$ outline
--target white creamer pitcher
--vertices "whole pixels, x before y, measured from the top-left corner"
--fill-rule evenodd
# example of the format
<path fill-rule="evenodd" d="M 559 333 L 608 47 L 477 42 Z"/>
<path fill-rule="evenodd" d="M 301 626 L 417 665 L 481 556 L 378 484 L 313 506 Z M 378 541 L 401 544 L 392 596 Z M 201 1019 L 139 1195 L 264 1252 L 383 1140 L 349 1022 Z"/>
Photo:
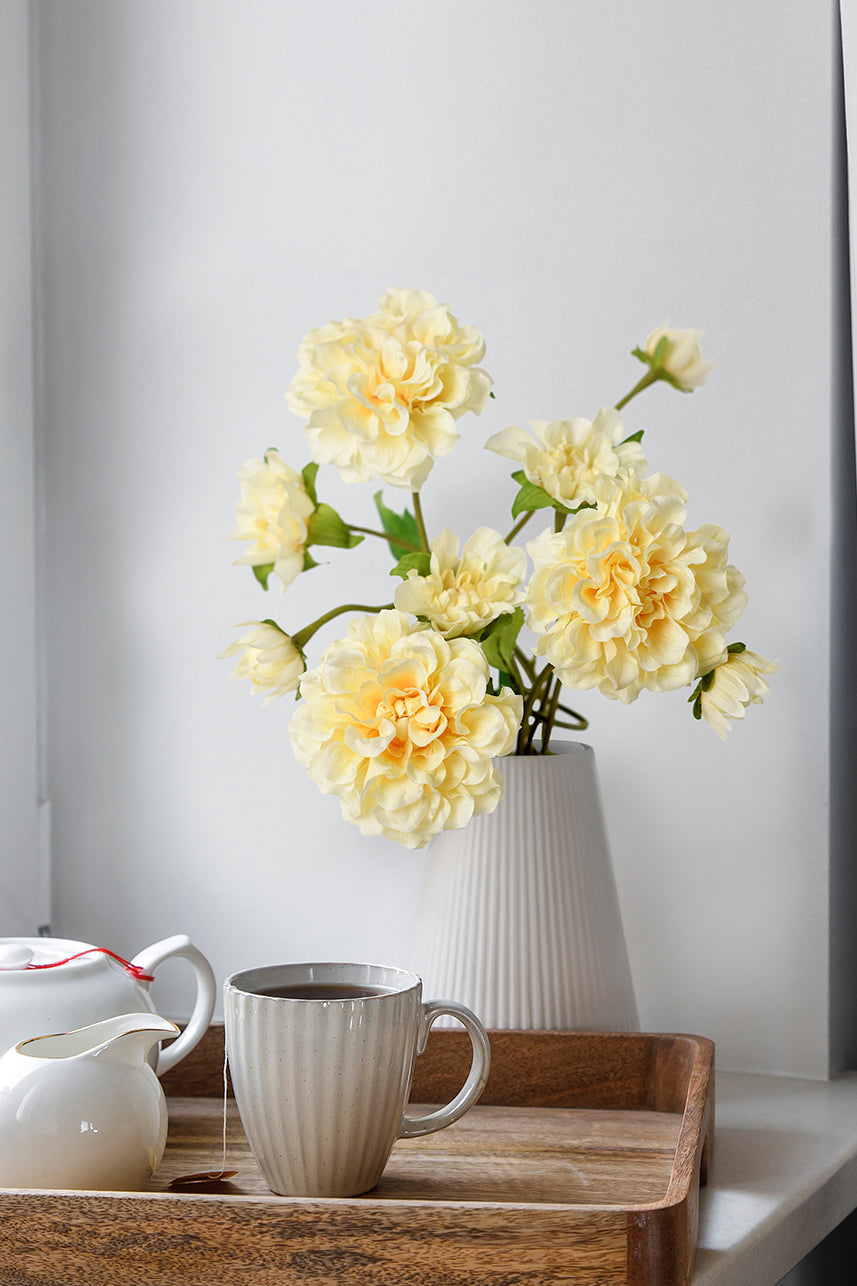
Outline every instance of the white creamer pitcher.
<path fill-rule="evenodd" d="M 179 1031 L 171 1021 L 147 1011 L 116 1016 L 75 1031 L 26 1039 L 0 1057 L 0 1187 L 124 1191 L 141 1189 L 162 1159 L 167 1133 L 167 1108 L 163 1090 L 146 1056 L 157 1041 Z"/>
<path fill-rule="evenodd" d="M 175 935 L 146 948 L 128 961 L 103 948 L 72 940 L 34 937 L 0 938 L 0 1052 L 35 1034 L 64 1033 L 118 1014 L 156 1010 L 149 992 L 155 969 L 168 958 L 181 957 L 191 965 L 196 979 L 196 996 L 193 1011 L 182 1035 L 159 1054 L 154 1046 L 149 1059 L 161 1075 L 173 1066 L 198 1043 L 210 1022 L 217 994 L 211 965 L 186 935 Z"/>

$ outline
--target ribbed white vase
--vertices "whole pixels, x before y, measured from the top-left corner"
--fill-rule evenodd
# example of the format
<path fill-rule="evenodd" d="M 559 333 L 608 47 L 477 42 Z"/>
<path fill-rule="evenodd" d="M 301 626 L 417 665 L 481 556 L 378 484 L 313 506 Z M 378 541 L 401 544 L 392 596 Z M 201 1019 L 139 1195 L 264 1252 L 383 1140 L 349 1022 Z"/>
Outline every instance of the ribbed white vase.
<path fill-rule="evenodd" d="M 415 963 L 424 980 L 424 995 L 456 999 L 472 1009 L 489 1029 L 637 1030 L 639 1022 L 613 870 L 601 808 L 593 748 L 579 743 L 552 744 L 553 754 L 503 758 L 504 797 L 494 813 L 474 818 L 466 828 L 440 833 L 429 851 L 415 944 Z"/>

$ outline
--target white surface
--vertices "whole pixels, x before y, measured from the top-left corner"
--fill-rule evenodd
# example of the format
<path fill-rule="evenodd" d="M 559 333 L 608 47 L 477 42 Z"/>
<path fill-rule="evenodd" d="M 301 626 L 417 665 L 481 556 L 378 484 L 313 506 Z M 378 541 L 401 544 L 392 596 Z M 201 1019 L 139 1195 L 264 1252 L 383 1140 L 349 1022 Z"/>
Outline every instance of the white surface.
<path fill-rule="evenodd" d="M 724 744 L 689 717 L 684 692 L 619 707 L 592 693 L 579 698 L 598 761 L 642 1024 L 650 1029 L 705 1031 L 727 1065 L 825 1076 L 828 1044 L 827 765 L 831 278 L 831 75 L 834 7 L 811 0 L 719 3 L 471 0 L 305 4 L 257 0 L 80 0 L 37 5 L 42 99 L 43 389 L 48 531 L 50 777 L 56 886 L 54 932 L 103 943 L 127 956 L 151 939 L 187 931 L 223 977 L 234 969 L 287 959 L 353 958 L 406 963 L 423 862 L 382 840 L 363 840 L 293 762 L 286 729 L 290 702 L 261 709 L 213 655 L 234 638 L 233 623 L 272 614 L 292 631 L 347 594 L 377 603 L 390 583 L 382 548 L 330 552 L 330 566 L 300 578 L 283 603 L 228 561 L 239 465 L 273 444 L 295 465 L 306 459 L 301 428 L 283 404 L 298 342 L 311 325 L 372 310 L 382 289 L 398 283 L 428 289 L 485 332 L 496 397 L 424 491 L 429 527 L 509 526 L 509 465 L 481 448 L 490 433 L 527 419 L 587 414 L 621 396 L 639 372 L 628 351 L 662 321 L 704 329 L 704 354 L 716 364 L 710 386 L 688 398 L 661 387 L 627 412 L 630 430 L 645 427 L 647 456 L 690 489 L 690 522 L 718 521 L 733 533 L 732 559 L 746 573 L 751 603 L 738 637 L 785 664 L 770 701 Z M 353 521 L 370 525 L 372 488 L 346 488 L 326 469 L 323 494 Z M 189 1006 L 177 966 L 161 1006 L 178 1015 Z"/>
<path fill-rule="evenodd" d="M 857 1075 L 850 1073 L 826 1083 L 718 1072 L 715 1099 L 715 1147 L 709 1186 L 701 1191 L 699 1240 L 692 1286 L 774 1286 L 857 1206 Z"/>
<path fill-rule="evenodd" d="M 0 561 L 0 849 L 0 934 L 34 933 L 45 914 L 40 875 L 37 820 L 38 776 L 36 698 L 36 653 L 35 536 L 31 248 L 29 22 L 27 0 L 10 0 L 0 6 L 0 173 L 3 177 L 3 196 L 0 205 L 0 509 L 4 536 Z"/>

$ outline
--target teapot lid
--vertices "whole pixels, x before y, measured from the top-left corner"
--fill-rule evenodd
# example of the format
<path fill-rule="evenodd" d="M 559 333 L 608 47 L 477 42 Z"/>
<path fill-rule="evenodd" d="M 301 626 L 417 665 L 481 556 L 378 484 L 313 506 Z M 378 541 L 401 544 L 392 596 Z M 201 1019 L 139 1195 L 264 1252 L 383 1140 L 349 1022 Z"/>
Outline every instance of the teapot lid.
<path fill-rule="evenodd" d="M 68 960 L 78 952 L 87 948 L 88 944 L 46 937 L 0 938 L 0 970 L 20 970 L 44 966 L 57 965 Z"/>
<path fill-rule="evenodd" d="M 10 943 L 0 945 L 0 969 L 4 970 L 25 968 L 33 961 L 35 953 L 31 947 L 23 943 L 18 944 Z"/>
<path fill-rule="evenodd" d="M 109 966 L 123 970 L 139 981 L 152 981 L 154 977 L 108 949 L 60 939 L 42 938 L 12 938 L 0 940 L 0 972 L 20 972 L 65 967 L 77 968 L 97 960 Z"/>

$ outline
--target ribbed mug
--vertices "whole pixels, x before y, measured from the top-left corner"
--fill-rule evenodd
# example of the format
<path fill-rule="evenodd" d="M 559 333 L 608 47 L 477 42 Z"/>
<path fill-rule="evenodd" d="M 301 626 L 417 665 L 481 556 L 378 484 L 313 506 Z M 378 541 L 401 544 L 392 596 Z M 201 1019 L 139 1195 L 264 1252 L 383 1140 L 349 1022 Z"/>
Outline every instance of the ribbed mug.
<path fill-rule="evenodd" d="M 238 1108 L 251 1150 L 272 1192 L 292 1196 L 346 1197 L 368 1191 L 378 1183 L 396 1139 L 428 1134 L 453 1123 L 476 1102 L 487 1080 L 490 1062 L 488 1038 L 480 1021 L 467 1007 L 448 1000 L 423 1002 L 421 978 L 402 969 L 365 964 L 325 962 L 270 966 L 234 973 L 223 986 L 228 1061 Z M 441 1014 L 456 1017 L 469 1033 L 473 1050 L 472 1066 L 463 1088 L 449 1104 L 423 1117 L 404 1116 L 416 1056 L 424 1049 L 432 1021 Z"/>

